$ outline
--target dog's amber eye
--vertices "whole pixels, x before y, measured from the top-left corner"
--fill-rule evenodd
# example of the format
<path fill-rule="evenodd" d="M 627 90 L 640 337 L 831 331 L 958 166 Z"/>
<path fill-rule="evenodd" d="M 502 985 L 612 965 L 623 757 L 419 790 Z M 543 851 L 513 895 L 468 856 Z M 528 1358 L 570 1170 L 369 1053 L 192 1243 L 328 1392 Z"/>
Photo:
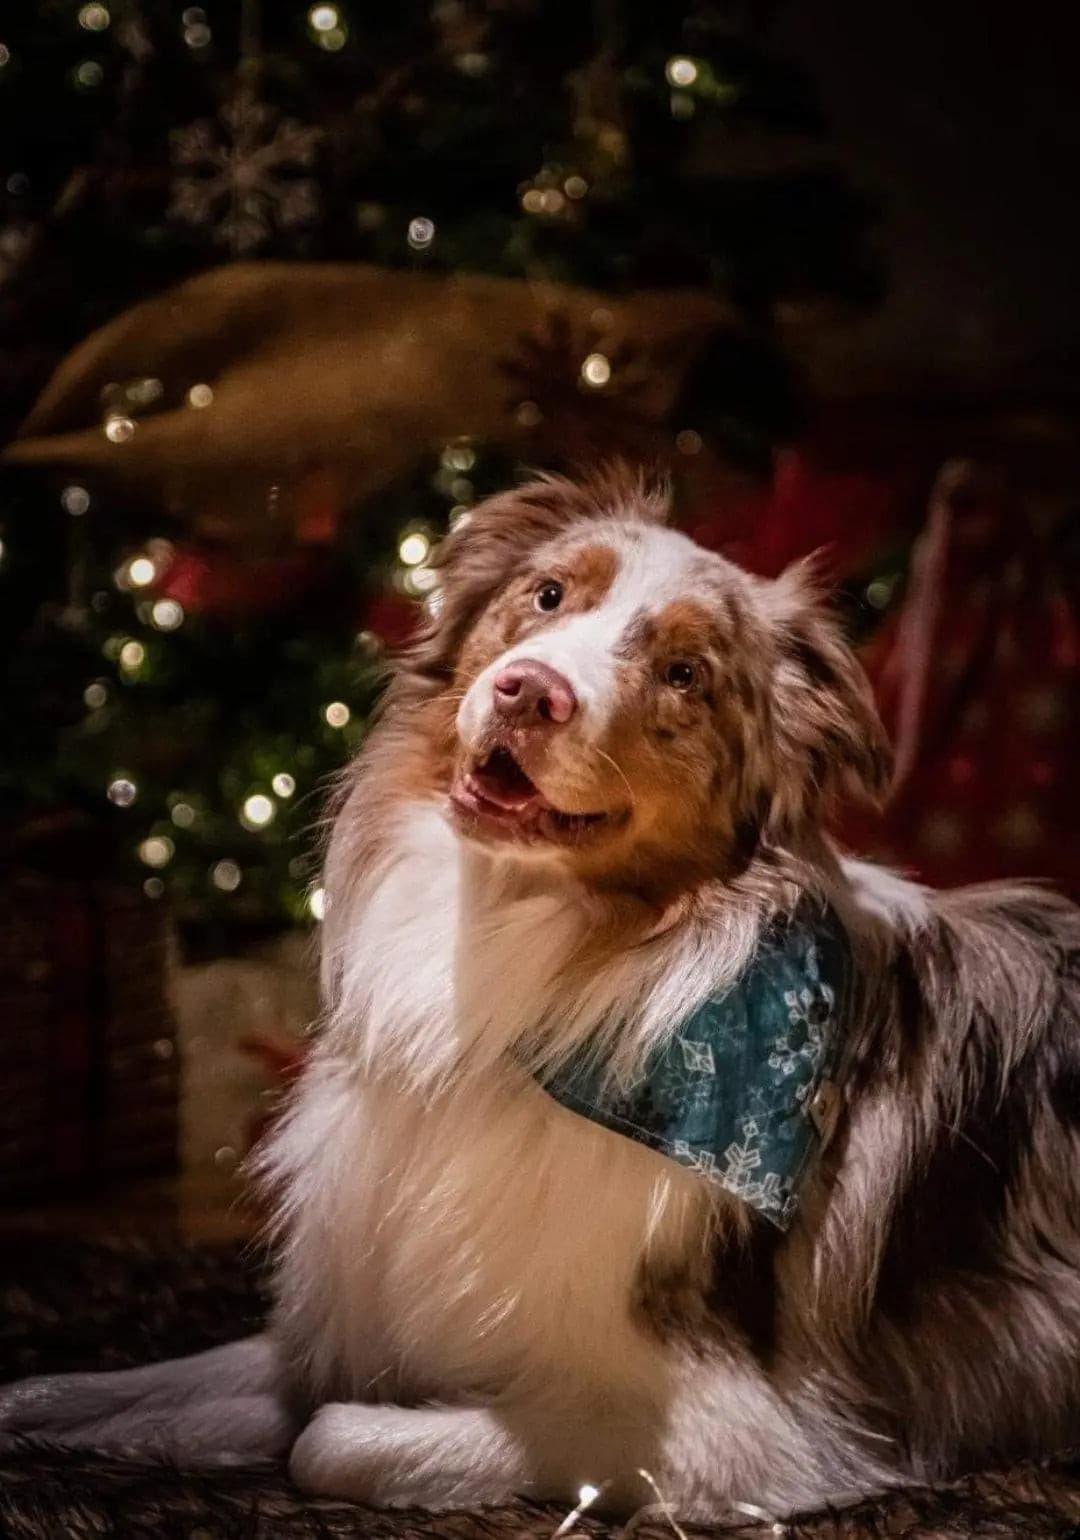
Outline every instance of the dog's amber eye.
<path fill-rule="evenodd" d="M 692 688 L 697 678 L 697 671 L 693 663 L 683 660 L 677 660 L 668 664 L 665 671 L 665 682 L 678 691 L 685 692 Z"/>
<path fill-rule="evenodd" d="M 561 603 L 564 591 L 562 584 L 554 580 L 545 580 L 536 590 L 534 598 L 535 607 L 540 611 L 549 612 L 556 610 Z"/>

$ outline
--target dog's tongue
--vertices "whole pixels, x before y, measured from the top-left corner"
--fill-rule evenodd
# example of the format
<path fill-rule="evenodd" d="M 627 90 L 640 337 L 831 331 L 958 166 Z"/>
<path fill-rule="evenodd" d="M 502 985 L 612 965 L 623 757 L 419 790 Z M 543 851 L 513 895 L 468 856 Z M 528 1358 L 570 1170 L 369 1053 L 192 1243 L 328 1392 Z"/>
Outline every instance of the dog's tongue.
<path fill-rule="evenodd" d="M 541 800 L 539 791 L 507 750 L 497 747 L 488 758 L 472 772 L 472 779 L 482 796 L 488 801 L 506 811 L 521 811 L 533 803 Z"/>

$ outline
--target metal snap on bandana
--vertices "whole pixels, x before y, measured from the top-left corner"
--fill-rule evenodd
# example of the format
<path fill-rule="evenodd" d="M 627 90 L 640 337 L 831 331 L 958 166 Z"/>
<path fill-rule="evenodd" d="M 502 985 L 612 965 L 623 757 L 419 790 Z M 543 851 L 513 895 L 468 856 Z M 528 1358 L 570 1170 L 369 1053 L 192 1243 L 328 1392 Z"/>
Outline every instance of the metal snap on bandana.
<path fill-rule="evenodd" d="M 703 1175 L 786 1230 L 796 1212 L 800 1183 L 812 1157 L 832 1138 L 841 1097 L 835 1081 L 842 1047 L 845 994 L 850 973 L 850 943 L 836 915 L 826 910 L 779 920 L 766 933 L 751 964 L 736 985 L 704 1001 L 653 1054 L 639 1080 L 624 1089 L 614 1086 L 605 1067 L 586 1047 L 557 1070 L 538 1078 L 546 1091 L 564 1107 L 652 1149 Z"/>

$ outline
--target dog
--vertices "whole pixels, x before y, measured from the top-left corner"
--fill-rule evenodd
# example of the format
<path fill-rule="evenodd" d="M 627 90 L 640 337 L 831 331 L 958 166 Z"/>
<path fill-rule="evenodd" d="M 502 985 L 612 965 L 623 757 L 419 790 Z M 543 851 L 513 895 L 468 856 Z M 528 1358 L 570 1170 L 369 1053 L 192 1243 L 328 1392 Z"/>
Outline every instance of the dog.
<path fill-rule="evenodd" d="M 615 1511 L 662 1499 L 683 1518 L 716 1521 L 744 1504 L 777 1517 L 1075 1440 L 1080 1399 L 1080 911 L 1039 885 L 982 885 L 940 894 L 839 852 L 825 830 L 844 796 L 880 801 L 890 784 L 889 749 L 866 680 L 805 563 L 769 581 L 748 574 L 668 526 L 663 491 L 619 466 L 581 483 L 547 477 L 477 505 L 442 543 L 429 622 L 390 682 L 380 719 L 338 796 L 325 867 L 324 1014 L 296 1094 L 258 1161 L 276 1211 L 275 1307 L 265 1335 L 186 1360 L 115 1374 L 47 1377 L 10 1386 L 0 1399 L 3 1436 L 210 1465 L 289 1455 L 292 1476 L 307 1491 L 376 1504 L 448 1508 L 505 1502 L 520 1493 L 572 1503 L 584 1486 Z"/>

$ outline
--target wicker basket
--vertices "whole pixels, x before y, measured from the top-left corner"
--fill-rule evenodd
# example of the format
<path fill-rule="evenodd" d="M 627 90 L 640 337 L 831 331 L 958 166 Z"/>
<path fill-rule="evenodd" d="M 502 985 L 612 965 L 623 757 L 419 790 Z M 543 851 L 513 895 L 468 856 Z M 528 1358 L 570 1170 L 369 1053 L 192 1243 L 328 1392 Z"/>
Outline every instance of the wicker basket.
<path fill-rule="evenodd" d="M 177 1161 L 178 1061 L 175 1022 L 168 995 L 169 923 L 163 908 L 107 883 L 16 872 L 0 879 L 0 1200 L 87 1190 L 117 1179 L 172 1173 Z"/>

